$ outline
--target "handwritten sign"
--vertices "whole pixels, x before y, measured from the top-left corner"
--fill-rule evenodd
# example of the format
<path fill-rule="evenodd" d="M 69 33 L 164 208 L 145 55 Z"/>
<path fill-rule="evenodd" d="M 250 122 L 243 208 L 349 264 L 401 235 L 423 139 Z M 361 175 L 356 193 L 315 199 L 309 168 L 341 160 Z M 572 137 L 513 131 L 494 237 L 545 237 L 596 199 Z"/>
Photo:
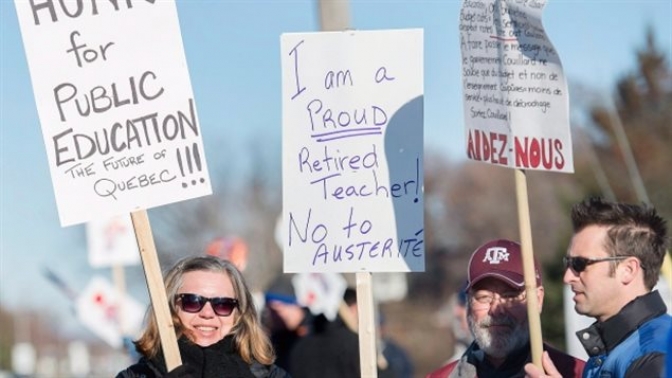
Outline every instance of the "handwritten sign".
<path fill-rule="evenodd" d="M 569 124 L 567 86 L 558 54 L 548 39 L 541 23 L 541 15 L 546 0 L 463 0 L 460 16 L 460 37 L 467 153 L 469 159 L 518 169 L 568 172 L 573 172 L 572 145 Z"/>
<path fill-rule="evenodd" d="M 284 245 L 284 268 L 286 272 L 424 271 L 423 176 L 423 68 L 422 29 L 406 30 L 326 32 L 320 33 L 284 34 L 281 38 L 283 101 L 283 219 L 280 238 Z"/>
<path fill-rule="evenodd" d="M 202 143 L 200 127 L 183 49 L 176 8 L 174 1 L 103 2 L 14 0 L 20 25 L 49 163 L 61 224 L 66 226 L 211 194 L 211 190 Z"/>

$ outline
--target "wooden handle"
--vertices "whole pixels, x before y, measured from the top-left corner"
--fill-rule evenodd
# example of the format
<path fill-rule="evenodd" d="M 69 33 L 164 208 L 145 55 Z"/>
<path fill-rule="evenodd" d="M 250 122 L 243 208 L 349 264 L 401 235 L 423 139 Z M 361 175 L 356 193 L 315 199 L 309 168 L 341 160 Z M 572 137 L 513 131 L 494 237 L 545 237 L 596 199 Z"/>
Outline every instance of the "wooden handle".
<path fill-rule="evenodd" d="M 533 253 L 533 249 L 527 189 L 525 172 L 522 170 L 515 170 L 515 175 L 517 202 L 518 206 L 519 224 L 521 239 L 521 249 L 527 301 L 528 320 L 530 331 L 530 340 L 532 359 L 533 364 L 542 369 L 542 360 L 543 346 L 537 290 Z"/>
<path fill-rule="evenodd" d="M 157 323 L 167 370 L 170 371 L 182 364 L 173 323 L 171 316 L 160 266 L 146 210 L 142 210 L 130 213 L 132 220 L 144 270 L 151 301 Z"/>

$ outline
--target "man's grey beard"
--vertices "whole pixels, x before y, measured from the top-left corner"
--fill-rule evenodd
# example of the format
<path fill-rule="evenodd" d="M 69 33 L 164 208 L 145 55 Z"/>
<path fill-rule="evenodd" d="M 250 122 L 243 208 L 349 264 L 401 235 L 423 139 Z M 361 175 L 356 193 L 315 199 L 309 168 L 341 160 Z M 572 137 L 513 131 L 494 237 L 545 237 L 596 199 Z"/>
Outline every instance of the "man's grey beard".
<path fill-rule="evenodd" d="M 483 351 L 489 356 L 496 358 L 504 358 L 514 352 L 526 346 L 529 341 L 529 328 L 526 322 L 517 322 L 514 318 L 505 315 L 494 317 L 488 316 L 480 321 L 477 325 L 470 313 L 468 319 L 469 326 L 476 342 Z M 491 334 L 489 328 L 482 328 L 493 324 L 498 324 L 511 327 L 511 329 L 505 332 L 497 332 L 496 335 Z"/>

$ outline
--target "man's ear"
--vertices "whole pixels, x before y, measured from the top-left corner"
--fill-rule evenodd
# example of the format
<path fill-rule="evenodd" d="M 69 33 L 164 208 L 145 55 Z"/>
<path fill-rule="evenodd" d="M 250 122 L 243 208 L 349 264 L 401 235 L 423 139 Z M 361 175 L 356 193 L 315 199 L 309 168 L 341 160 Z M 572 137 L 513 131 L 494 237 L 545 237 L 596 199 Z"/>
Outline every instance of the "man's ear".
<path fill-rule="evenodd" d="M 545 292 L 544 291 L 544 287 L 542 286 L 538 286 L 536 290 L 537 296 L 539 313 L 541 313 L 543 309 L 543 301 Z"/>
<path fill-rule="evenodd" d="M 627 285 L 634 281 L 642 270 L 641 264 L 639 260 L 635 257 L 628 257 L 619 263 L 616 269 L 618 276 L 622 283 Z"/>

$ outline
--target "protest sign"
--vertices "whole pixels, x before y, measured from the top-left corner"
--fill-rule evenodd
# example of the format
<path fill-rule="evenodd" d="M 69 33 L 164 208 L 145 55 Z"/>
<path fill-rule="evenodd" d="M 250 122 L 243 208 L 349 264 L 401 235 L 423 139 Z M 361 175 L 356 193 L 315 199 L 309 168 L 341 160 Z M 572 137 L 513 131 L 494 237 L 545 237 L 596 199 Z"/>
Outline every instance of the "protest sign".
<path fill-rule="evenodd" d="M 137 265 L 140 261 L 140 256 L 130 215 L 121 215 L 106 219 L 96 219 L 89 221 L 86 225 L 89 263 L 93 267 L 109 267 L 117 265 Z"/>
<path fill-rule="evenodd" d="M 567 88 L 559 57 L 543 29 L 541 17 L 546 0 L 463 0 L 460 15 L 460 38 L 467 153 L 469 159 L 516 169 L 515 175 L 523 269 L 525 281 L 532 362 L 541 369 L 542 339 L 535 280 L 530 219 L 525 170 L 573 172 L 572 142 L 570 132 Z"/>
<path fill-rule="evenodd" d="M 460 42 L 462 57 L 462 73 L 467 153 L 469 159 L 512 168 L 564 172 L 569 173 L 573 172 L 572 144 L 569 125 L 568 91 L 559 56 L 544 31 L 541 20 L 545 0 L 500 1 L 490 0 L 464 0 L 460 14 Z"/>
<path fill-rule="evenodd" d="M 137 335 L 141 327 L 145 311 L 145 307 L 131 297 L 116 290 L 110 282 L 99 276 L 92 279 L 76 300 L 76 310 L 78 319 L 91 331 L 114 348 L 119 348 L 122 344 L 122 338 L 127 331 L 129 335 Z"/>
<path fill-rule="evenodd" d="M 145 209 L 210 194 L 211 188 L 206 165 L 198 119 L 183 49 L 175 1 L 121 2 L 43 1 L 14 0 L 20 26 L 51 173 L 61 225 L 65 226 L 130 213 L 159 330 L 166 366 L 170 371 L 181 363 L 149 222 Z"/>
<path fill-rule="evenodd" d="M 422 29 L 379 31 L 356 31 L 282 34 L 281 40 L 283 117 L 283 217 L 280 240 L 284 243 L 284 271 L 289 272 L 363 272 L 424 271 L 423 178 L 423 62 Z"/>
<path fill-rule="evenodd" d="M 61 225 L 66 226 L 211 194 L 211 188 L 202 144 L 201 133 L 183 49 L 176 8 L 174 1 L 138 2 L 15 1 L 50 169 Z"/>
<path fill-rule="evenodd" d="M 334 273 L 298 273 L 292 279 L 292 284 L 295 290 L 297 301 L 300 305 L 306 307 L 315 315 L 323 314 L 328 319 L 332 321 L 336 319 L 336 315 L 343 299 L 344 293 L 347 287 L 347 283 L 341 274 Z"/>

